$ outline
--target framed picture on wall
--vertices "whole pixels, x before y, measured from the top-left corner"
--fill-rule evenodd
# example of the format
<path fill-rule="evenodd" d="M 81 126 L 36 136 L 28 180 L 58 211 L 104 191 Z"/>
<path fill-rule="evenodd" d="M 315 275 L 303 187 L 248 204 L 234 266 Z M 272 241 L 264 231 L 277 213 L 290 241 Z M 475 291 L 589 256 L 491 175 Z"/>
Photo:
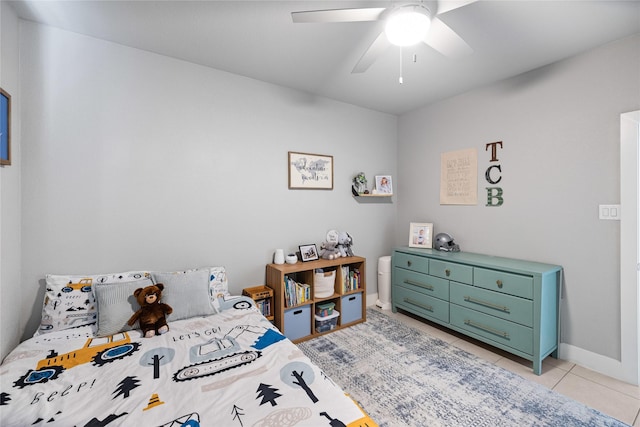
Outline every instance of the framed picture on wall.
<path fill-rule="evenodd" d="M 375 194 L 393 194 L 392 185 L 392 180 L 391 176 L 387 175 L 380 176 L 375 176 Z"/>
<path fill-rule="evenodd" d="M 315 260 L 319 260 L 318 253 L 318 252 L 315 244 L 310 244 L 306 245 L 300 245 L 299 247 L 301 258 L 303 262 Z"/>
<path fill-rule="evenodd" d="M 410 247 L 427 248 L 432 248 L 433 230 L 433 223 L 410 223 L 409 244 Z"/>
<path fill-rule="evenodd" d="M 333 190 L 333 156 L 294 152 L 288 152 L 288 175 L 289 189 L 324 189 Z"/>
<path fill-rule="evenodd" d="M 11 165 L 11 97 L 7 92 L 0 88 L 0 165 Z"/>

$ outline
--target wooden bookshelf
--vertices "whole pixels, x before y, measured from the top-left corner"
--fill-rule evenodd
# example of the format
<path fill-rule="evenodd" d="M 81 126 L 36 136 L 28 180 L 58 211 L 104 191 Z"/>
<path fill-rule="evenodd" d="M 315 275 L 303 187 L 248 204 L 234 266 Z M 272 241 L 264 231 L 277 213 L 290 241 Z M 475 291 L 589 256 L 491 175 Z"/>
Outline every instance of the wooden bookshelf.
<path fill-rule="evenodd" d="M 249 297 L 255 301 L 257 306 L 265 317 L 272 322 L 274 319 L 274 293 L 273 289 L 267 286 L 262 285 L 260 286 L 252 287 L 243 289 L 242 294 Z"/>
<path fill-rule="evenodd" d="M 294 342 L 300 342 L 316 336 L 366 321 L 366 260 L 362 257 L 353 256 L 340 258 L 332 260 L 320 260 L 290 264 L 267 264 L 266 269 L 266 284 L 274 290 L 274 324 L 286 336 Z M 315 304 L 333 302 L 336 310 L 340 313 L 336 327 L 330 331 L 324 332 L 316 332 Z M 326 271 L 335 271 L 335 281 L 333 285 L 333 293 L 325 297 L 315 298 L 315 272 L 320 269 Z M 290 305 L 286 290 L 285 279 L 290 279 L 308 285 L 310 292 L 309 299 Z"/>

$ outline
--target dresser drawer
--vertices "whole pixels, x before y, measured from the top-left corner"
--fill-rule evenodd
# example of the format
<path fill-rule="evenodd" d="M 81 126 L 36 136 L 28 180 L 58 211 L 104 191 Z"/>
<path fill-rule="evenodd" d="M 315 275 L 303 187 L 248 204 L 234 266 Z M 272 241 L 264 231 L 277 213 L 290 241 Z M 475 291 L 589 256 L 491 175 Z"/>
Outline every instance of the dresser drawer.
<path fill-rule="evenodd" d="M 421 293 L 399 286 L 393 286 L 393 301 L 395 305 L 423 316 L 434 318 L 446 323 L 449 323 L 449 302 L 430 297 Z"/>
<path fill-rule="evenodd" d="M 428 258 L 423 257 L 419 256 L 401 253 L 395 253 L 394 258 L 395 266 L 410 270 L 419 272 L 424 273 L 428 273 Z"/>
<path fill-rule="evenodd" d="M 465 265 L 430 259 L 429 262 L 429 273 L 434 276 L 463 283 L 472 284 L 473 282 L 473 267 Z"/>
<path fill-rule="evenodd" d="M 533 354 L 533 333 L 532 329 L 524 326 L 488 315 L 453 304 L 450 305 L 450 312 L 451 324 L 462 329 L 523 352 L 530 355 Z"/>
<path fill-rule="evenodd" d="M 471 286 L 452 282 L 450 286 L 450 301 L 453 303 L 520 324 L 531 327 L 533 326 L 533 301 L 495 292 Z"/>
<path fill-rule="evenodd" d="M 483 288 L 516 296 L 529 299 L 533 299 L 533 277 L 521 275 L 481 268 L 474 268 L 474 279 L 473 284 Z"/>
<path fill-rule="evenodd" d="M 449 301 L 449 281 L 429 275 L 402 269 L 396 267 L 394 271 L 393 280 L 394 285 L 400 285 L 412 290 Z"/>

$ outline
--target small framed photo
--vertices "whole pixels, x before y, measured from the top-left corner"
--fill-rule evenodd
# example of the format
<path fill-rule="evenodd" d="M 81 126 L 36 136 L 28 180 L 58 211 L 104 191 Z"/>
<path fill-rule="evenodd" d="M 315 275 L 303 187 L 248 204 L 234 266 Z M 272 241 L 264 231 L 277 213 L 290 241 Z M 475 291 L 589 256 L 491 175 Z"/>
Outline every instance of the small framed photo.
<path fill-rule="evenodd" d="M 294 152 L 288 152 L 288 189 L 322 189 L 333 190 L 333 156 Z"/>
<path fill-rule="evenodd" d="M 319 259 L 318 254 L 318 252 L 315 244 L 310 244 L 306 245 L 300 245 L 299 247 L 301 258 L 303 262 L 317 260 Z"/>
<path fill-rule="evenodd" d="M 384 175 L 380 176 L 375 176 L 375 194 L 393 194 L 392 185 L 392 177 L 388 175 Z"/>
<path fill-rule="evenodd" d="M 410 223 L 409 244 L 410 247 L 427 248 L 432 248 L 433 230 L 433 223 Z"/>
<path fill-rule="evenodd" d="M 7 92 L 0 88 L 0 165 L 11 165 L 11 97 Z"/>

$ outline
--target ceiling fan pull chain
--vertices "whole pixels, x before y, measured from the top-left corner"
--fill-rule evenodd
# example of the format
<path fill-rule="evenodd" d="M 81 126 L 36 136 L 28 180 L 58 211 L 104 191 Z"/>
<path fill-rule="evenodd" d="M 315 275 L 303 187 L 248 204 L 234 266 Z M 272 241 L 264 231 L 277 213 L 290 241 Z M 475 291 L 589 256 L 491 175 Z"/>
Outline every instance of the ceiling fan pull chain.
<path fill-rule="evenodd" d="M 400 53 L 399 57 L 400 57 L 399 67 L 400 71 L 399 80 L 399 84 L 403 84 L 403 76 L 402 57 L 402 47 L 399 47 L 399 51 Z"/>

